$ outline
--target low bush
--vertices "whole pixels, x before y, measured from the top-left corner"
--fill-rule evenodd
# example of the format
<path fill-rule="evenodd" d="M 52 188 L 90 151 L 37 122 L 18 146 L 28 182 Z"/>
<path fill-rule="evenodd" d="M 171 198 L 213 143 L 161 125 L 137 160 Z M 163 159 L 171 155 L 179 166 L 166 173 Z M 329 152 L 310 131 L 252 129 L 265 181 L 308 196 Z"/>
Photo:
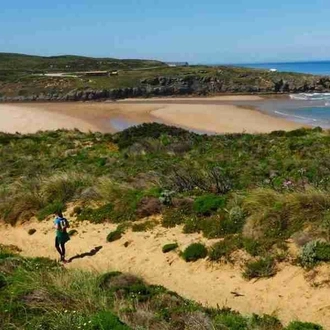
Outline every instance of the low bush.
<path fill-rule="evenodd" d="M 107 236 L 106 240 L 108 241 L 106 242 L 112 242 L 118 240 L 122 238 L 123 232 L 122 230 L 117 228 L 115 231 L 110 232 Z"/>
<path fill-rule="evenodd" d="M 195 233 L 199 233 L 201 230 L 201 220 L 198 216 L 194 215 L 186 217 L 186 218 L 184 222 L 183 233 L 188 234 Z"/>
<path fill-rule="evenodd" d="M 87 220 L 93 223 L 100 223 L 111 220 L 111 218 L 113 210 L 113 205 L 109 203 L 95 209 L 89 208 L 88 208 L 83 209 L 76 219 L 83 221 L 83 220 Z"/>
<path fill-rule="evenodd" d="M 253 314 L 250 321 L 251 329 L 262 330 L 282 330 L 283 328 L 282 324 L 281 323 L 276 317 L 268 315 L 259 316 L 255 314 Z"/>
<path fill-rule="evenodd" d="M 243 247 L 243 242 L 241 237 L 237 236 L 228 236 L 223 240 L 214 244 L 211 248 L 209 252 L 209 259 L 213 261 L 220 261 L 222 258 L 227 261 L 231 261 L 230 257 L 233 252 Z"/>
<path fill-rule="evenodd" d="M 38 210 L 37 216 L 38 220 L 43 220 L 49 216 L 54 214 L 60 211 L 64 211 L 66 208 L 65 204 L 61 201 L 56 201 L 54 202 L 49 204 L 45 207 L 39 211 Z"/>
<path fill-rule="evenodd" d="M 153 221 L 146 221 L 142 223 L 134 224 L 132 226 L 132 231 L 135 232 L 142 232 L 147 231 L 153 229 L 156 225 L 157 224 Z"/>
<path fill-rule="evenodd" d="M 313 323 L 305 322 L 293 321 L 295 322 L 291 322 L 285 330 L 323 330 L 323 327 L 319 325 Z"/>
<path fill-rule="evenodd" d="M 243 274 L 244 277 L 250 280 L 251 279 L 255 278 L 270 277 L 275 275 L 276 273 L 274 259 L 270 257 L 265 257 L 267 258 L 262 258 L 256 261 L 248 262 L 245 266 L 245 270 Z"/>
<path fill-rule="evenodd" d="M 186 248 L 182 254 L 183 259 L 187 262 L 188 262 L 197 261 L 195 260 L 206 258 L 208 254 L 207 248 L 203 244 L 199 243 L 193 243 Z"/>
<path fill-rule="evenodd" d="M 167 253 L 174 250 L 178 248 L 178 244 L 176 243 L 171 243 L 167 244 L 162 247 L 162 251 L 163 253 Z"/>
<path fill-rule="evenodd" d="M 237 222 L 230 218 L 230 216 L 226 213 L 222 213 L 218 214 L 212 216 L 201 219 L 199 223 L 200 228 L 202 231 L 204 236 L 208 238 L 220 238 L 233 234 L 240 233 L 242 229 L 244 222 Z"/>
<path fill-rule="evenodd" d="M 330 244 L 325 242 L 317 241 L 312 241 L 308 243 L 301 249 L 300 257 L 300 261 L 303 266 L 307 267 L 311 267 L 315 265 L 319 262 L 325 261 L 324 262 L 330 261 Z"/>
<path fill-rule="evenodd" d="M 35 234 L 37 230 L 35 229 L 29 229 L 28 232 L 29 235 L 31 235 Z"/>
<path fill-rule="evenodd" d="M 259 241 L 249 238 L 244 238 L 243 241 L 243 247 L 247 253 L 248 252 L 251 256 L 257 256 L 263 253 L 264 250 L 262 245 Z"/>
<path fill-rule="evenodd" d="M 111 312 L 107 311 L 102 311 L 92 316 L 90 321 L 91 329 L 98 329 L 103 330 L 107 329 L 118 330 L 130 330 L 130 328 L 122 322 L 119 319 L 116 315 Z"/>
<path fill-rule="evenodd" d="M 215 317 L 214 324 L 215 322 L 216 329 L 222 329 L 241 330 L 245 330 L 248 328 L 248 324 L 247 319 L 238 313 L 230 312 L 226 312 L 228 313 L 223 313 Z"/>
<path fill-rule="evenodd" d="M 186 215 L 184 211 L 180 209 L 176 209 L 168 208 L 163 212 L 163 214 L 161 222 L 162 226 L 166 228 L 172 228 L 183 223 L 184 223 Z"/>
<path fill-rule="evenodd" d="M 82 208 L 79 206 L 75 206 L 73 210 L 73 213 L 76 215 L 80 215 L 82 211 Z"/>
<path fill-rule="evenodd" d="M 78 234 L 78 231 L 74 229 L 73 229 L 69 231 L 68 234 L 70 236 L 74 236 Z"/>
<path fill-rule="evenodd" d="M 220 208 L 224 207 L 226 202 L 226 198 L 225 197 L 212 194 L 207 194 L 209 195 L 204 195 L 196 198 L 196 199 L 193 206 L 194 210 L 197 214 L 206 215 L 206 216 L 211 215 L 212 212 L 216 211 Z"/>

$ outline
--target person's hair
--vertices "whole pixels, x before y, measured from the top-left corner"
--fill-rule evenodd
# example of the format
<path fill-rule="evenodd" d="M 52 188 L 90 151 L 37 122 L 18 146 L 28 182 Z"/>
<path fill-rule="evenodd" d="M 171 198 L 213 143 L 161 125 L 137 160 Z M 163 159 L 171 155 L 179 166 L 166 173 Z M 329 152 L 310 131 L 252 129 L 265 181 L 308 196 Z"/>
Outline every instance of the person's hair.
<path fill-rule="evenodd" d="M 60 210 L 58 210 L 55 214 L 61 218 L 63 217 L 62 211 Z"/>

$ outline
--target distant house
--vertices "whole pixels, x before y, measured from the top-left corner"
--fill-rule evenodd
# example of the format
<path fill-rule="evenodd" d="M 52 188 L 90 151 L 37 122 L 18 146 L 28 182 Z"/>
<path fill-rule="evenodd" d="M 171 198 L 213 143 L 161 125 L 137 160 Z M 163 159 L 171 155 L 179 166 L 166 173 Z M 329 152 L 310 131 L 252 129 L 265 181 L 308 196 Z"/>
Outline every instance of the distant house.
<path fill-rule="evenodd" d="M 111 76 L 118 76 L 118 71 L 112 71 L 111 73 L 110 71 L 108 75 Z"/>
<path fill-rule="evenodd" d="M 109 74 L 109 72 L 107 71 L 90 71 L 86 72 L 80 72 L 80 74 L 87 76 L 108 76 Z"/>
<path fill-rule="evenodd" d="M 185 67 L 189 66 L 189 63 L 187 62 L 166 62 L 166 64 L 170 67 Z"/>

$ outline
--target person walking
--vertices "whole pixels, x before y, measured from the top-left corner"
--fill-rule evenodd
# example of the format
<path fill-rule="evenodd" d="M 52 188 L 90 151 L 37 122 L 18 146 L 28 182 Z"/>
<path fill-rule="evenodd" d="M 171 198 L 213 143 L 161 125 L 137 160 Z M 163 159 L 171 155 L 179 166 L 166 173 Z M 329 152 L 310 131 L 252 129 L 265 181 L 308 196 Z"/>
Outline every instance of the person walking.
<path fill-rule="evenodd" d="M 69 223 L 67 219 L 63 217 L 63 215 L 61 211 L 59 211 L 55 213 L 55 218 L 54 223 L 56 231 L 55 243 L 55 247 L 58 252 L 60 255 L 60 261 L 64 263 L 67 263 L 65 256 L 66 252 L 65 248 L 65 244 L 70 240 L 70 238 L 67 232 L 67 228 L 69 228 Z"/>

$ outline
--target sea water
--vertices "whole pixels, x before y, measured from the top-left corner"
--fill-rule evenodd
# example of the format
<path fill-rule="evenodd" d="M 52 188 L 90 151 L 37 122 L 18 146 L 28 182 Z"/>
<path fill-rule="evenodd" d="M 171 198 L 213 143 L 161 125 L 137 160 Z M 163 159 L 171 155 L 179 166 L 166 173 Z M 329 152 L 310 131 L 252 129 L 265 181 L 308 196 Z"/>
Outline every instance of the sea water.
<path fill-rule="evenodd" d="M 326 128 L 330 128 L 330 93 L 303 93 L 299 94 L 294 94 L 290 95 L 290 101 L 286 102 L 278 101 L 279 102 L 274 101 L 274 104 L 263 104 L 262 109 L 275 115 L 295 121 L 313 126 L 320 126 Z M 298 62 L 274 63 L 241 64 L 237 66 L 268 70 L 275 69 L 279 72 L 289 72 L 310 74 L 326 76 L 330 76 L 330 61 L 311 61 L 309 62 Z"/>
<path fill-rule="evenodd" d="M 251 68 L 270 70 L 271 69 L 275 69 L 280 72 L 290 72 L 310 74 L 319 75 L 330 75 L 330 61 L 312 61 L 308 62 L 289 62 L 281 63 L 283 62 L 263 63 L 241 64 L 236 64 L 235 66 Z"/>

